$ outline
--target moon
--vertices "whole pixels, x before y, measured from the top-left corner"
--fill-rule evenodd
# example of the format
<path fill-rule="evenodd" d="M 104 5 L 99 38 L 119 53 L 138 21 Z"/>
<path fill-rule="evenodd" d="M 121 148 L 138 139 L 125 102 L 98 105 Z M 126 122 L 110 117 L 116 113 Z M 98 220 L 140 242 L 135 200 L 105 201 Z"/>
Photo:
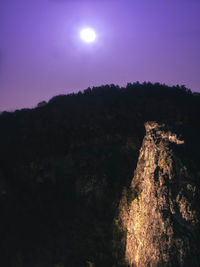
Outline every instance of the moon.
<path fill-rule="evenodd" d="M 83 28 L 80 33 L 80 36 L 82 40 L 83 41 L 87 43 L 93 43 L 96 39 L 96 33 L 94 29 L 90 28 Z"/>

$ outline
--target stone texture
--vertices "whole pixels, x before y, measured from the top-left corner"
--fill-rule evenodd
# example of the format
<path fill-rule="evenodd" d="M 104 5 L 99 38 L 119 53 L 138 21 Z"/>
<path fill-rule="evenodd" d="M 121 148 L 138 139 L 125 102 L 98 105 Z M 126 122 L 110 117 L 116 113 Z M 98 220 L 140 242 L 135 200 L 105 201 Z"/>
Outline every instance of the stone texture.
<path fill-rule="evenodd" d="M 184 154 L 184 141 L 174 130 L 169 130 L 169 127 L 153 122 L 148 122 L 145 124 L 146 132 L 141 149 L 136 170 L 132 181 L 130 187 L 124 189 L 119 207 L 119 215 L 117 222 L 119 227 L 126 235 L 126 247 L 125 258 L 128 266 L 140 267 L 155 266 L 182 266 L 186 267 L 191 266 L 195 267 L 200 266 L 200 238 L 199 231 L 200 227 L 199 206 L 199 178 L 197 172 L 187 166 L 187 153 Z"/>

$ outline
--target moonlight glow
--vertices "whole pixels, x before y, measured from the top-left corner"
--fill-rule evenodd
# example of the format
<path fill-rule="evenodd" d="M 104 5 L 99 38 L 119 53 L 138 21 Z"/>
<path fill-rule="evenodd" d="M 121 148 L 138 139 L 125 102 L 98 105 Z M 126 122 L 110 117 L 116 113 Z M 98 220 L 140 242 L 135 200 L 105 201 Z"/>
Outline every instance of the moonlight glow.
<path fill-rule="evenodd" d="M 87 43 L 91 43 L 95 41 L 96 37 L 96 35 L 95 31 L 91 28 L 85 28 L 81 30 L 80 36 L 83 41 Z"/>

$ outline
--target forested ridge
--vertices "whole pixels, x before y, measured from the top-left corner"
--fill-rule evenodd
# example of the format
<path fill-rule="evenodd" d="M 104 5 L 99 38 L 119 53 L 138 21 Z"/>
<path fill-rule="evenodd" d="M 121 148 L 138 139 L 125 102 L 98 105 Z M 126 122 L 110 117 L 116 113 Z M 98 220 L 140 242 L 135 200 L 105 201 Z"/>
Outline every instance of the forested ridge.
<path fill-rule="evenodd" d="M 108 266 L 126 266 L 122 259 L 124 251 L 121 246 L 120 239 L 113 224 L 123 187 L 128 186 L 133 176 L 142 140 L 144 136 L 144 122 L 149 121 L 170 124 L 194 132 L 195 140 L 190 140 L 196 148 L 200 147 L 200 95 L 192 92 L 184 86 L 176 86 L 170 87 L 166 85 L 136 82 L 127 84 L 125 88 L 114 85 L 108 85 L 86 89 L 82 92 L 66 95 L 57 95 L 47 102 L 41 102 L 35 109 L 24 109 L 13 112 L 3 112 L 0 116 L 0 198 L 1 214 L 0 230 L 1 238 L 0 242 L 3 266 L 51 267 Z"/>

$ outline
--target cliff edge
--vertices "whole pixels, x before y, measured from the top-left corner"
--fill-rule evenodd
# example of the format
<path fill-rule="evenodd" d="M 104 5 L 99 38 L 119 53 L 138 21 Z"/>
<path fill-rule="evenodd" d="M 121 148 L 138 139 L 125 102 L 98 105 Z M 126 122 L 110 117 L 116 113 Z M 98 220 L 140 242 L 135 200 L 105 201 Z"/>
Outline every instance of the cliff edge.
<path fill-rule="evenodd" d="M 146 134 L 140 152 L 136 170 L 129 189 L 124 189 L 119 207 L 119 216 L 117 220 L 118 227 L 125 233 L 125 255 L 126 263 L 130 266 L 138 267 L 157 266 L 191 266 L 195 267 L 200 266 L 200 227 L 199 204 L 200 197 L 199 176 L 199 172 L 192 170 L 188 163 L 187 152 L 184 154 L 185 144 L 185 140 L 173 129 L 163 124 L 159 124 L 155 122 L 145 122 Z"/>

